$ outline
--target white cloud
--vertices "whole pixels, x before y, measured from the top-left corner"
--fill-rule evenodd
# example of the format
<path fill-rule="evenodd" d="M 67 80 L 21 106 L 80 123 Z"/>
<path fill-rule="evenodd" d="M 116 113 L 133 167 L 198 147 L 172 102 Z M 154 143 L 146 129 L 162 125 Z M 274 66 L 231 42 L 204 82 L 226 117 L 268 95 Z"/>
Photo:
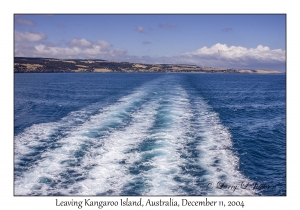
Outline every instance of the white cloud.
<path fill-rule="evenodd" d="M 119 58 L 123 58 L 127 57 L 127 51 L 123 49 L 119 48 L 112 50 L 110 54 L 111 56 Z"/>
<path fill-rule="evenodd" d="M 18 19 L 20 18 L 16 19 L 16 23 L 20 25 L 27 25 L 31 26 L 35 25 L 34 22 L 28 20 L 22 19 Z"/>
<path fill-rule="evenodd" d="M 85 39 L 79 39 L 75 38 L 71 40 L 68 44 L 69 46 L 74 47 L 91 47 L 92 45 L 93 44 L 89 41 Z"/>
<path fill-rule="evenodd" d="M 277 49 L 271 50 L 269 47 L 260 45 L 255 48 L 247 48 L 239 46 L 228 46 L 225 44 L 218 43 L 210 47 L 202 47 L 197 50 L 192 52 L 188 52 L 180 55 L 168 56 L 155 57 L 145 56 L 135 56 L 127 57 L 127 61 L 132 62 L 153 63 L 182 64 L 192 64 L 200 66 L 220 67 L 227 68 L 235 68 L 239 69 L 243 68 L 252 69 L 265 69 L 274 70 L 285 71 L 285 51 L 281 49 Z"/>
<path fill-rule="evenodd" d="M 41 44 L 33 47 L 35 49 L 30 52 L 36 56 L 49 57 L 58 58 L 62 56 L 65 56 L 69 58 L 77 55 L 81 50 L 77 47 L 70 48 L 66 47 L 49 47 L 43 44 Z"/>
<path fill-rule="evenodd" d="M 138 26 L 136 30 L 141 33 L 145 33 L 145 30 L 142 26 Z"/>
<path fill-rule="evenodd" d="M 172 61 L 175 57 L 176 62 L 180 62 L 194 64 L 201 66 L 226 67 L 224 68 L 246 68 L 255 69 L 260 68 L 280 70 L 285 70 L 285 65 L 286 59 L 285 50 L 280 49 L 276 49 L 272 50 L 266 46 L 259 45 L 255 48 L 248 48 L 240 46 L 228 46 L 225 44 L 218 43 L 210 47 L 203 47 L 195 51 L 186 53 L 178 56 L 170 57 L 165 57 L 164 59 Z"/>
<path fill-rule="evenodd" d="M 15 56 L 41 57 L 64 58 L 96 58 L 109 59 L 112 57 L 123 57 L 126 55 L 126 51 L 122 49 L 111 49 L 112 44 L 102 40 L 99 40 L 94 43 L 85 39 L 79 39 L 75 38 L 70 41 L 66 47 L 58 46 L 48 42 L 46 43 L 41 43 L 37 45 L 21 44 L 16 43 L 15 48 Z"/>
<path fill-rule="evenodd" d="M 202 58 L 220 59 L 224 60 L 233 61 L 240 61 L 244 60 L 245 61 L 249 60 L 266 61 L 274 61 L 285 62 L 285 51 L 284 51 L 280 49 L 270 50 L 270 48 L 266 46 L 258 45 L 257 48 L 247 48 L 239 46 L 232 46 L 228 47 L 226 44 L 222 44 L 218 43 L 209 48 L 205 47 L 203 47 L 193 52 L 189 52 L 184 54 L 186 56 Z"/>
<path fill-rule="evenodd" d="M 109 49 L 107 48 L 112 47 L 112 44 L 109 43 L 103 40 L 97 40 L 96 45 L 102 48 L 103 49 Z"/>
<path fill-rule="evenodd" d="M 23 32 L 15 31 L 15 42 L 36 42 L 46 39 L 47 37 L 46 35 L 42 33 L 30 32 Z"/>

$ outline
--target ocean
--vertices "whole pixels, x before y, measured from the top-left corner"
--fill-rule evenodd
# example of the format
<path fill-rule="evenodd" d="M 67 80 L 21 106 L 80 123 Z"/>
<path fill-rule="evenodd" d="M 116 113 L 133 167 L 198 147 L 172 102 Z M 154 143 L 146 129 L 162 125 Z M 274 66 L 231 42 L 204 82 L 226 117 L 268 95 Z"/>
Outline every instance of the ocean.
<path fill-rule="evenodd" d="M 227 195 L 258 196 L 286 196 L 286 75 L 234 74 L 168 73 L 29 73 L 27 74 L 14 74 L 14 195 L 55 195 L 142 196 L 146 195 L 169 196 L 183 195 L 196 196 Z"/>

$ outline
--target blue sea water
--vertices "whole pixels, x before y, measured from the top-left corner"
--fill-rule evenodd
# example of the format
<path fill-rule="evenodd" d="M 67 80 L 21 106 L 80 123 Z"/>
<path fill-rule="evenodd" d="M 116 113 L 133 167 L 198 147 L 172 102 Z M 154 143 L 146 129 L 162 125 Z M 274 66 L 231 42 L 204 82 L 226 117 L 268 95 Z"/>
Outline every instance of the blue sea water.
<path fill-rule="evenodd" d="M 171 195 L 268 195 L 275 196 L 286 195 L 286 75 L 220 74 L 171 73 L 85 73 L 69 74 L 65 73 L 37 74 L 14 74 L 14 195 Z"/>

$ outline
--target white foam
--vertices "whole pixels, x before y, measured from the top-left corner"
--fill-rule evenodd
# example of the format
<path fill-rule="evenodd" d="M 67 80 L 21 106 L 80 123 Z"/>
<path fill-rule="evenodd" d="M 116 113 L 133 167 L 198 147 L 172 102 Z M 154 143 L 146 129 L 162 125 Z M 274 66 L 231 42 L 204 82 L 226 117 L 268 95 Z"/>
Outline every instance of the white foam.
<path fill-rule="evenodd" d="M 90 119 L 78 126 L 72 128 L 72 119 L 68 126 L 65 126 L 66 120 L 64 119 L 57 123 L 53 123 L 41 124 L 32 126 L 24 132 L 16 137 L 15 136 L 16 154 L 16 161 L 33 151 L 31 146 L 41 144 L 41 139 L 47 139 L 57 129 L 61 127 L 68 127 L 65 132 L 66 137 L 57 140 L 57 143 L 61 144 L 61 147 L 53 150 L 48 150 L 42 154 L 42 159 L 36 162 L 35 166 L 15 181 L 15 195 L 23 195 L 30 194 L 33 192 L 38 192 L 44 195 L 48 194 L 50 190 L 49 185 L 38 183 L 42 186 L 40 190 L 36 191 L 34 186 L 39 182 L 40 178 L 50 176 L 54 182 L 60 182 L 61 178 L 59 174 L 65 170 L 68 166 L 67 162 L 76 160 L 73 153 L 81 150 L 81 146 L 86 143 L 91 143 L 95 145 L 103 144 L 104 139 L 99 139 L 86 135 L 92 133 L 105 135 L 110 132 L 117 132 L 110 129 L 111 124 L 121 125 L 124 119 L 121 115 L 127 113 L 129 109 L 136 109 L 135 103 L 143 102 L 147 93 L 141 91 L 137 91 L 120 99 L 117 103 L 102 109 L 100 113 L 90 117 Z M 103 147 L 99 150 L 110 150 L 119 149 L 114 143 L 110 146 L 115 146 L 117 147 Z M 79 170 L 79 173 L 86 173 L 82 167 L 75 167 L 71 169 Z M 134 134 L 132 131 L 131 136 L 125 133 L 128 142 Z M 61 193 L 66 193 L 70 192 L 62 189 Z M 143 123 L 141 121 L 139 126 L 143 127 Z M 147 124 L 147 119 L 142 121 Z M 51 191 L 56 192 L 57 188 Z M 73 113 L 71 117 L 75 117 Z M 134 132 L 138 132 L 137 128 Z M 87 156 L 91 156 L 91 154 L 87 154 Z"/>
<path fill-rule="evenodd" d="M 163 126 L 154 130 L 154 131 L 149 137 L 155 140 L 156 148 L 150 151 L 146 151 L 143 155 L 149 155 L 155 152 L 155 156 L 149 161 L 148 165 L 153 166 L 150 170 L 145 172 L 141 175 L 146 182 L 146 185 L 150 187 L 143 192 L 144 195 L 179 195 L 188 194 L 179 187 L 186 185 L 175 180 L 178 177 L 185 180 L 189 180 L 189 183 L 193 184 L 193 180 L 194 178 L 187 174 L 184 174 L 181 168 L 186 164 L 188 160 L 181 158 L 181 154 L 185 153 L 184 149 L 184 145 L 187 144 L 190 139 L 186 135 L 186 133 L 189 129 L 189 123 L 191 115 L 189 108 L 189 102 L 187 98 L 187 95 L 183 89 L 178 85 L 171 85 L 165 89 L 168 91 L 162 91 L 161 95 L 163 95 L 162 106 L 159 110 L 158 115 L 167 119 Z"/>
<path fill-rule="evenodd" d="M 112 191 L 114 195 L 119 195 L 124 185 L 134 178 L 133 176 L 129 174 L 129 167 L 140 158 L 140 154 L 137 152 L 130 152 L 130 150 L 137 148 L 140 143 L 147 138 L 148 129 L 153 125 L 153 118 L 157 104 L 152 102 L 151 104 L 147 104 L 142 107 L 142 109 L 132 115 L 132 123 L 123 129 L 115 131 L 106 137 L 102 145 L 91 150 L 90 156 L 87 156 L 83 159 L 84 165 L 96 165 L 89 172 L 88 178 L 77 184 L 73 187 L 81 187 L 78 193 L 82 195 L 93 195 L 106 192 L 107 191 Z M 123 160 L 124 164 L 120 164 Z"/>
<path fill-rule="evenodd" d="M 199 97 L 199 98 L 194 111 L 198 113 L 198 119 L 196 123 L 196 129 L 198 129 L 198 136 L 200 139 L 198 147 L 200 156 L 199 161 L 200 165 L 206 170 L 207 173 L 208 174 L 202 177 L 206 179 L 206 181 L 213 184 L 213 186 L 208 194 L 219 195 L 251 195 L 256 193 L 256 191 L 245 190 L 240 188 L 234 192 L 230 189 L 217 189 L 216 186 L 219 181 L 225 181 L 229 185 L 236 185 L 240 187 L 242 182 L 248 183 L 247 182 L 251 183 L 251 181 L 242 174 L 240 172 L 238 169 L 239 165 L 239 158 L 235 156 L 232 150 L 232 146 L 231 135 L 227 128 L 223 125 L 221 123 L 217 113 L 216 113 L 205 103 L 203 99 Z"/>
<path fill-rule="evenodd" d="M 72 112 L 67 116 L 61 119 L 60 121 L 56 122 L 45 123 L 35 124 L 30 127 L 25 129 L 22 133 L 18 134 L 14 139 L 15 147 L 15 162 L 19 162 L 21 158 L 35 151 L 34 147 L 45 145 L 45 143 L 51 141 L 51 135 L 55 134 L 59 130 L 61 130 L 63 134 L 67 133 L 79 123 L 81 123 L 89 117 L 90 113 L 90 109 L 85 109 L 81 110 Z"/>
<path fill-rule="evenodd" d="M 185 172 L 181 169 L 195 160 L 191 156 L 191 159 L 182 158 L 182 155 L 190 155 L 186 148 L 189 142 L 194 142 L 198 136 L 199 140 L 197 148 L 199 152 L 199 164 L 206 172 L 204 178 L 208 181 L 215 183 L 223 179 L 232 184 L 250 180 L 243 176 L 238 170 L 239 158 L 233 154 L 231 136 L 228 130 L 220 121 L 218 116 L 201 97 L 196 98 L 197 104 L 192 105 L 186 92 L 179 84 L 177 80 L 168 77 L 164 77 L 148 83 L 144 85 L 131 94 L 122 98 L 114 104 L 100 109 L 97 114 L 90 115 L 98 109 L 95 105 L 89 110 L 84 110 L 73 112 L 58 122 L 40 124 L 31 126 L 22 133 L 15 137 L 15 161 L 17 165 L 22 157 L 34 151 L 34 146 L 42 145 L 44 140 L 49 141 L 52 134 L 59 130 L 63 130 L 63 137 L 55 140 L 61 147 L 51 150 L 47 150 L 42 154 L 41 159 L 36 161 L 35 165 L 15 181 L 15 195 L 21 195 L 38 194 L 45 195 L 54 193 L 86 195 L 107 194 L 120 195 L 125 186 L 134 182 L 138 178 L 144 181 L 145 186 L 140 194 L 147 195 L 182 195 L 190 194 L 182 189 L 187 186 L 187 182 L 194 191 L 204 192 L 195 181 L 199 179 Z M 254 191 L 236 191 L 212 189 L 207 194 L 218 195 L 253 195 Z M 71 169 L 83 179 L 62 187 L 62 185 L 70 180 L 61 176 L 67 169 Z M 90 147 L 76 166 L 70 166 L 69 162 L 76 162 L 75 152 L 81 151 L 84 145 Z M 147 171 L 141 171 L 136 175 L 130 173 L 130 169 L 138 162 L 151 168 Z M 138 150 L 140 144 L 150 139 L 154 140 L 154 149 L 142 152 Z M 153 126 L 159 116 L 164 124 L 157 127 Z M 142 159 L 146 156 L 152 156 L 147 162 Z M 196 122 L 191 123 L 191 119 L 197 117 Z M 185 182 L 176 181 L 178 177 Z M 55 184 L 52 187 L 46 182 Z M 188 136 L 190 132 L 195 136 Z"/>

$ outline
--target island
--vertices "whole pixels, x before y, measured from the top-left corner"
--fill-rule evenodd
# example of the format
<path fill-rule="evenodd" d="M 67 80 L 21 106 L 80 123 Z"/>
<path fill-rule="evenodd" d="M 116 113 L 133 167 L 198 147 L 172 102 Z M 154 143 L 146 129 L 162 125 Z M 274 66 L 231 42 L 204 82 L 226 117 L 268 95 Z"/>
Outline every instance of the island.
<path fill-rule="evenodd" d="M 193 65 L 185 64 L 148 64 L 125 62 L 119 62 L 97 59 L 66 59 L 44 58 L 22 57 L 14 57 L 14 73 L 67 73 L 90 72 L 96 72 L 100 73 L 113 72 L 186 72 L 209 73 L 235 73 L 278 74 L 283 73 L 275 70 L 234 69 L 236 68 L 221 68 L 202 66 Z"/>

